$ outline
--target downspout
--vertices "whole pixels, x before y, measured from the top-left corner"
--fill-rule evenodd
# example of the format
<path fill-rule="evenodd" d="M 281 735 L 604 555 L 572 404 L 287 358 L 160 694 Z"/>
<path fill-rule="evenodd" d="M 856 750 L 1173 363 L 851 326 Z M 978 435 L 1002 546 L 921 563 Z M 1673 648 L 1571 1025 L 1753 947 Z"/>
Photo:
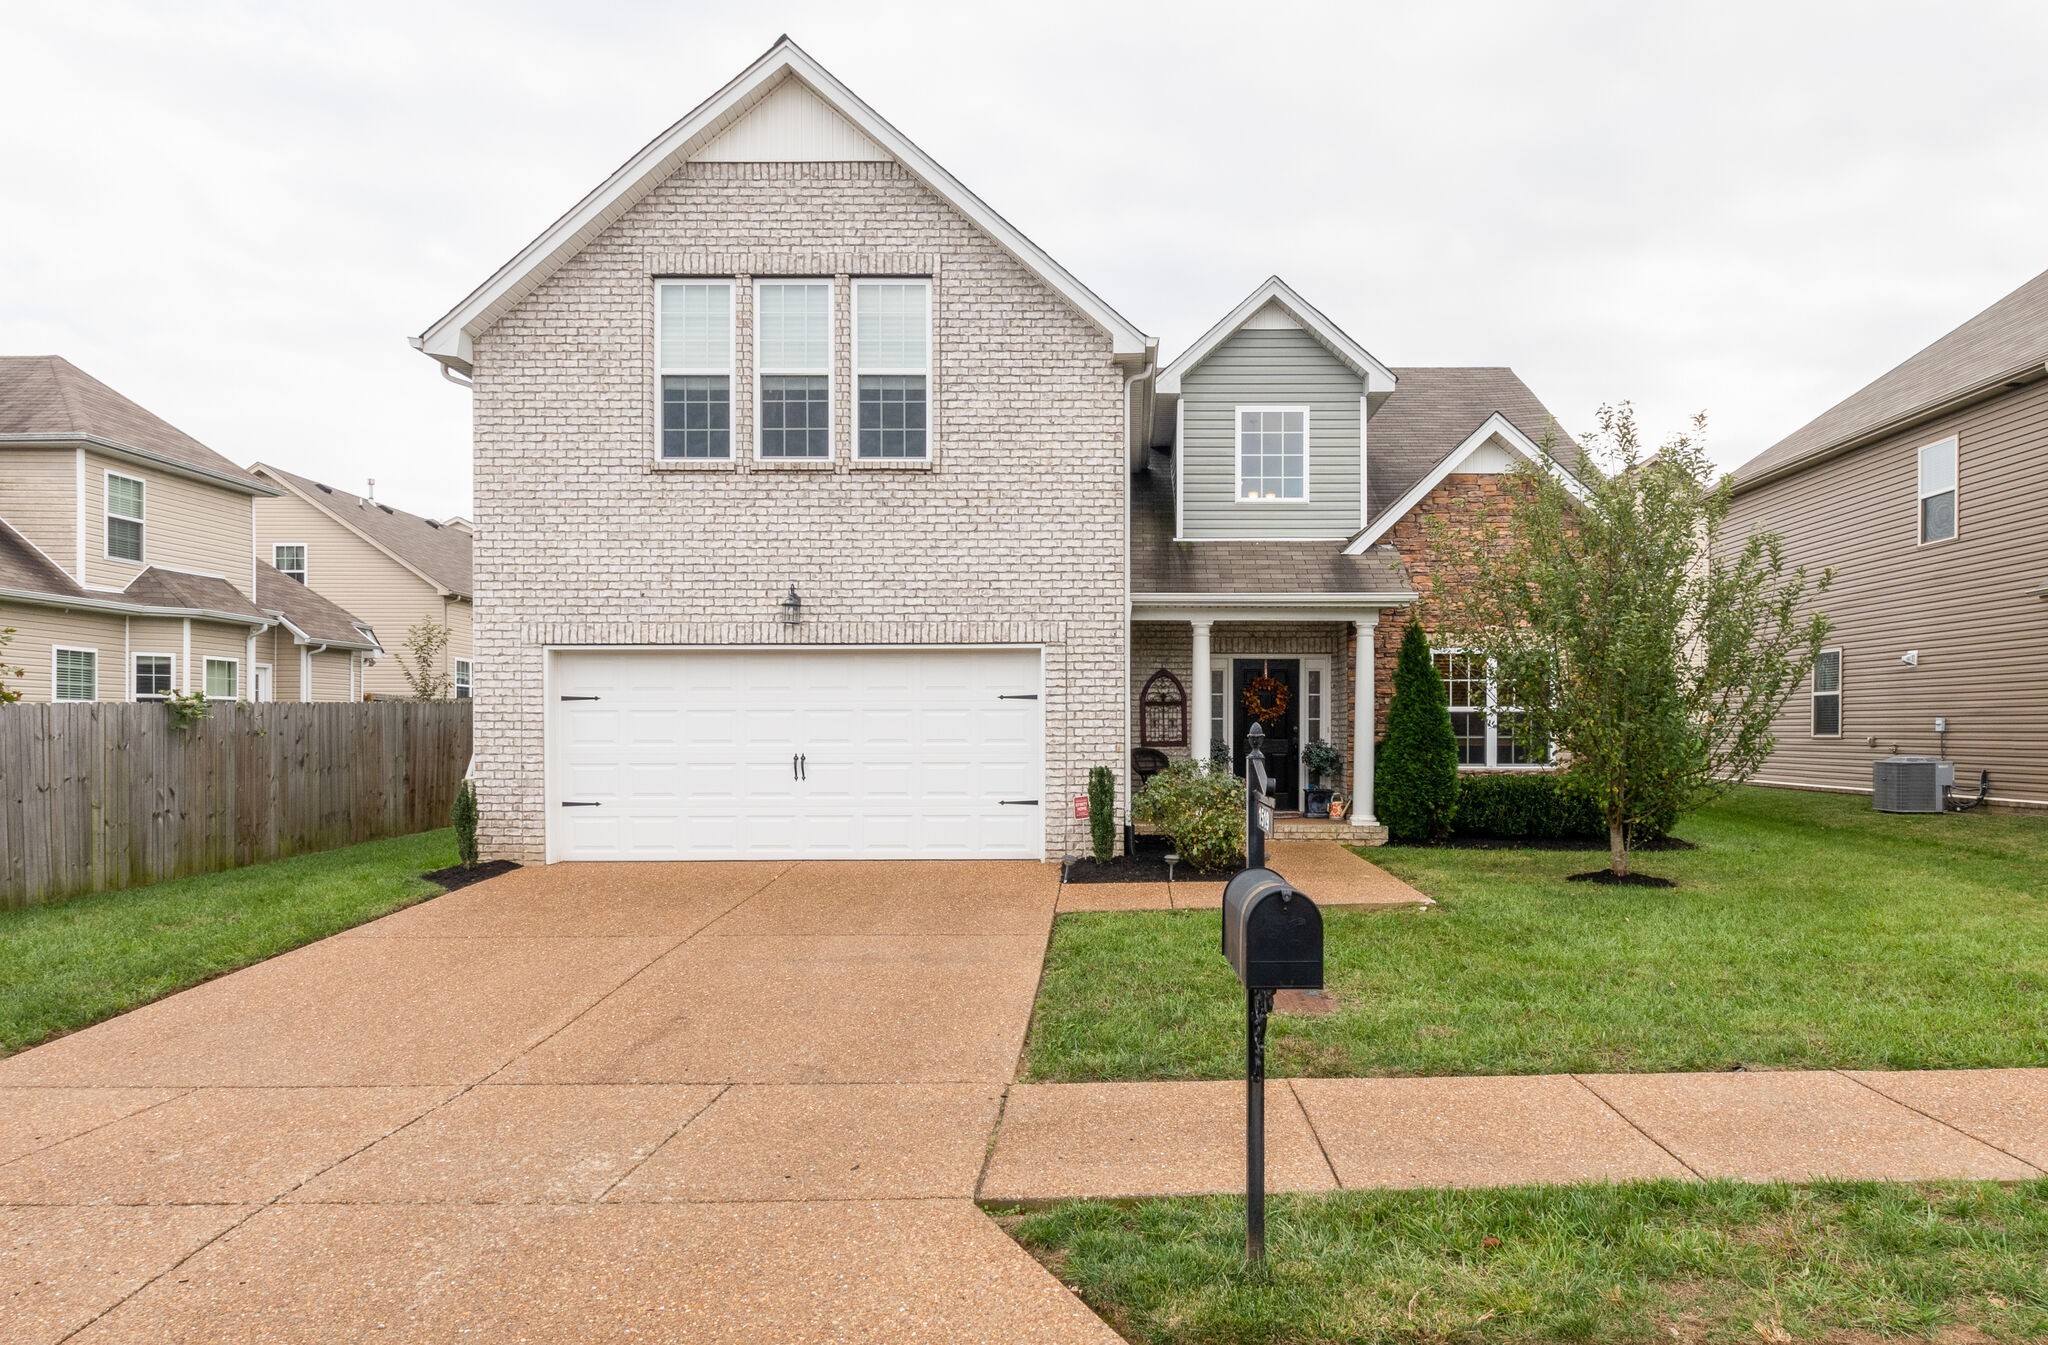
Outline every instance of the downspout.
<path fill-rule="evenodd" d="M 1122 724 L 1121 751 L 1116 773 L 1123 781 L 1123 796 L 1126 826 L 1118 830 L 1120 835 L 1128 835 L 1134 807 L 1130 771 L 1130 722 L 1133 716 L 1131 692 L 1133 631 L 1130 583 L 1130 524 L 1131 456 L 1127 445 L 1127 461 L 1124 473 L 1125 495 L 1122 512 L 1122 603 L 1124 610 L 1124 675 L 1119 691 Z M 1125 381 L 1123 400 L 1124 428 L 1127 436 L 1133 435 L 1132 416 L 1133 393 L 1136 383 L 1152 375 L 1156 361 L 1148 356 L 1145 366 Z M 1149 425 L 1134 433 L 1137 443 L 1144 454 L 1149 454 Z"/>

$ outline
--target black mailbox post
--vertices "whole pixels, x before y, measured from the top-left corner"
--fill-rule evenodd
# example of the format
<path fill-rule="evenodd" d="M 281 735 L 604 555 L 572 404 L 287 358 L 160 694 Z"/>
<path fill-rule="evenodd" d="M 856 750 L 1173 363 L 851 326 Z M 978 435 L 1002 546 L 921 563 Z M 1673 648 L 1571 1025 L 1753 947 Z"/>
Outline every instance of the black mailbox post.
<path fill-rule="evenodd" d="M 1312 900 L 1270 869 L 1250 868 L 1234 877 L 1227 886 L 1222 901 L 1222 952 L 1246 989 L 1247 1175 L 1247 1257 L 1255 1262 L 1264 1258 L 1264 1041 L 1276 989 L 1321 989 L 1323 982 L 1323 935 L 1320 911 Z"/>

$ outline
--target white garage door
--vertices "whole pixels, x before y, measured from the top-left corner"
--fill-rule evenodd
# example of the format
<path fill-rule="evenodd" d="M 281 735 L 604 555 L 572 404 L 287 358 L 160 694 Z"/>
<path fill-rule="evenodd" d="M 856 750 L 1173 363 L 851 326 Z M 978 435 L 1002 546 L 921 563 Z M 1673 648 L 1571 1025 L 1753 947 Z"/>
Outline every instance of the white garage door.
<path fill-rule="evenodd" d="M 1042 857 L 1043 851 L 1041 658 L 1036 650 L 947 649 L 872 651 L 564 651 L 556 654 L 548 722 L 552 856 L 564 860 L 786 858 Z"/>

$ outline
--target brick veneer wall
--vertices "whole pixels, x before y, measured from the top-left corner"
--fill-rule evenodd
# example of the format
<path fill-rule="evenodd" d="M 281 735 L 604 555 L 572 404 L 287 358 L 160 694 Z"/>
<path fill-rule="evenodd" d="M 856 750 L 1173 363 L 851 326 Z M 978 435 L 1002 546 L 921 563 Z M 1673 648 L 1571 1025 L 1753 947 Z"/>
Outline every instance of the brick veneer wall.
<path fill-rule="evenodd" d="M 476 765 L 484 852 L 531 862 L 543 857 L 544 651 L 550 644 L 803 644 L 1032 643 L 1046 646 L 1046 847 L 1056 855 L 1082 839 L 1062 799 L 1083 792 L 1090 765 L 1126 770 L 1123 386 L 1108 337 L 895 163 L 714 163 L 684 166 L 476 340 L 474 413 L 476 465 Z M 935 451 L 929 468 L 855 465 L 851 458 L 850 278 L 894 274 L 932 277 Z M 834 460 L 824 469 L 752 461 L 751 277 L 832 277 L 835 291 Z M 736 276 L 734 464 L 657 464 L 653 280 L 658 275 Z M 805 600 L 802 626 L 779 626 L 776 603 L 793 582 Z"/>

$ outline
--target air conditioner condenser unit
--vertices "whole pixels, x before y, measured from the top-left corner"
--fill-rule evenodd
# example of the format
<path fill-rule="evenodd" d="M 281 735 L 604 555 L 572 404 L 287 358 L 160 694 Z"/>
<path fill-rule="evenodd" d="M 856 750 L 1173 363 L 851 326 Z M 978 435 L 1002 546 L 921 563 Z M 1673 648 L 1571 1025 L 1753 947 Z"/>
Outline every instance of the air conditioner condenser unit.
<path fill-rule="evenodd" d="M 1946 810 L 1948 795 L 1955 782 L 1955 763 L 1937 757 L 1917 756 L 1893 756 L 1873 762 L 1873 801 L 1875 810 L 1894 813 L 1939 813 Z"/>

